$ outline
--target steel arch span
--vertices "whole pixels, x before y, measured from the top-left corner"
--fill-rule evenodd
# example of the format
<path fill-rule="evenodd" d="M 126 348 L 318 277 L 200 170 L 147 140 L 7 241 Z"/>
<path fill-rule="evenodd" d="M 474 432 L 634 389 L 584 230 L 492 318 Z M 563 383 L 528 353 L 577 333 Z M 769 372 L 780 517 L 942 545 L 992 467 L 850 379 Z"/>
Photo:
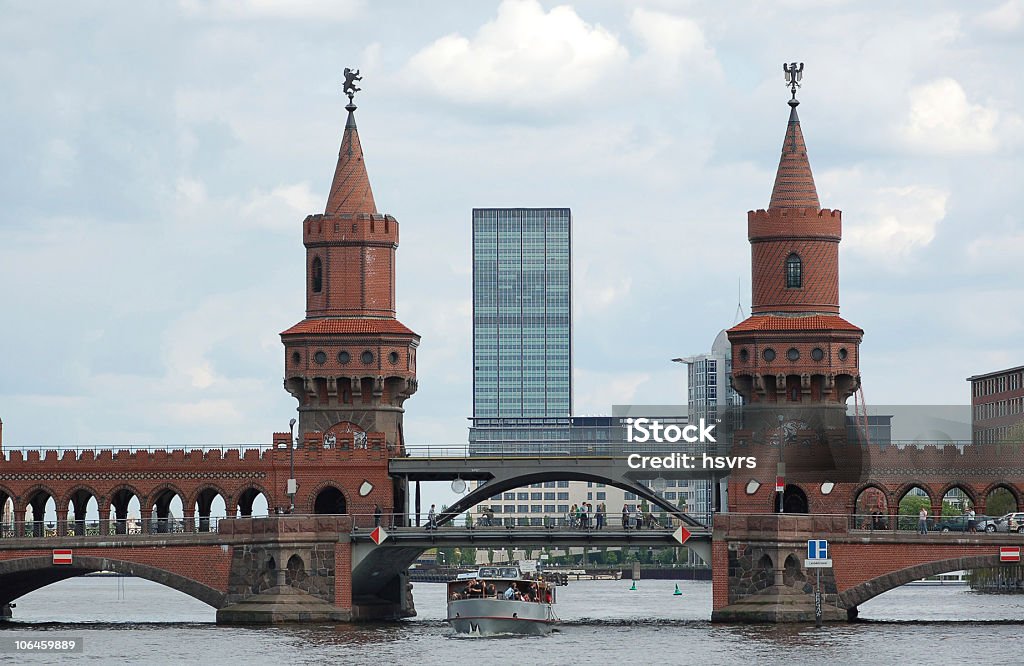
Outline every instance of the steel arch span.
<path fill-rule="evenodd" d="M 437 524 L 447 523 L 463 512 L 490 499 L 496 495 L 513 489 L 547 481 L 587 481 L 606 484 L 634 494 L 682 521 L 688 526 L 702 528 L 706 526 L 648 488 L 625 477 L 616 477 L 599 470 L 569 469 L 562 468 L 527 472 L 518 471 L 511 474 L 501 474 L 499 470 L 493 478 L 466 495 L 438 515 Z"/>

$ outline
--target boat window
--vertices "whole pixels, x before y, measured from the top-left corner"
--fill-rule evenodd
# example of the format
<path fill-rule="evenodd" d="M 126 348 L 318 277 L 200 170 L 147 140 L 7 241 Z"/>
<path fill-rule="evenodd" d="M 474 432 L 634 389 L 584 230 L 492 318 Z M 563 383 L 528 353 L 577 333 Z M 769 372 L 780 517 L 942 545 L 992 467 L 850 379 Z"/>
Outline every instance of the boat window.
<path fill-rule="evenodd" d="M 502 578 L 519 578 L 519 573 L 516 568 L 502 568 L 500 574 Z"/>

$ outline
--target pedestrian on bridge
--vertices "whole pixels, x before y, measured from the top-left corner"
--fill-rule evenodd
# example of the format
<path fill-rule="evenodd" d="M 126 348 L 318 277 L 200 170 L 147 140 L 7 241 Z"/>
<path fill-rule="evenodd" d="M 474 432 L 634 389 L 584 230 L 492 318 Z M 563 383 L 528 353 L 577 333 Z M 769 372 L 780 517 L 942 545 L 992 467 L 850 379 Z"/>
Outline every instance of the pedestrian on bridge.
<path fill-rule="evenodd" d="M 919 512 L 918 531 L 919 534 L 926 535 L 928 534 L 928 512 L 926 508 L 922 507 Z"/>
<path fill-rule="evenodd" d="M 432 504 L 428 513 L 427 526 L 427 530 L 435 530 L 437 526 L 436 525 L 436 505 Z"/>
<path fill-rule="evenodd" d="M 374 508 L 374 526 L 379 527 L 381 523 L 381 519 L 382 513 L 381 507 L 375 503 Z"/>

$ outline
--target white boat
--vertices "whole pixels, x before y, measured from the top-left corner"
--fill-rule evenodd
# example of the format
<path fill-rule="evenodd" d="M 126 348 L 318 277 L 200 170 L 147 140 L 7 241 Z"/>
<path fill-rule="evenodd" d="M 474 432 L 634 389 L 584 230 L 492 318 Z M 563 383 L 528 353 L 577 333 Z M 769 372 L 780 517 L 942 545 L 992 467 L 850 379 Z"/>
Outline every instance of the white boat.
<path fill-rule="evenodd" d="M 933 586 L 945 585 L 949 586 L 962 585 L 969 585 L 968 576 L 967 571 L 956 571 L 954 572 L 932 576 L 909 582 L 907 585 L 924 586 L 924 585 Z"/>
<path fill-rule="evenodd" d="M 553 610 L 556 592 L 553 584 L 539 579 L 524 576 L 517 567 L 481 567 L 478 571 L 459 575 L 455 580 L 448 583 L 447 621 L 455 628 L 456 632 L 477 635 L 512 634 L 547 635 L 559 621 Z"/>

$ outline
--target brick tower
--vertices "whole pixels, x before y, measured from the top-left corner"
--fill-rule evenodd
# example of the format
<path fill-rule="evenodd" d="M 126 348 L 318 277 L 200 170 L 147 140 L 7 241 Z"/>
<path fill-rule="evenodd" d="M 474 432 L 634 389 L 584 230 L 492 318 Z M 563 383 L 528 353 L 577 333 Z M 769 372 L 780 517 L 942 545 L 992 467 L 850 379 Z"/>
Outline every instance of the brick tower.
<path fill-rule="evenodd" d="M 748 236 L 752 249 L 752 295 L 751 316 L 728 331 L 733 361 L 732 383 L 748 405 L 762 403 L 823 403 L 844 404 L 860 385 L 859 345 L 864 331 L 839 317 L 839 243 L 841 239 L 841 211 L 824 209 L 820 206 L 800 124 L 794 92 L 782 153 L 768 210 L 748 211 Z"/>
<path fill-rule="evenodd" d="M 297 399 L 299 415 L 298 433 L 321 433 L 327 446 L 342 433 L 353 433 L 357 446 L 367 432 L 383 432 L 390 446 L 403 446 L 403 402 L 416 391 L 416 352 L 420 337 L 396 319 L 395 264 L 400 229 L 395 217 L 378 213 L 367 174 L 351 98 L 356 89 L 346 84 L 348 114 L 334 175 L 324 214 L 308 215 L 303 222 L 303 242 L 306 249 L 306 318 L 280 335 L 285 348 L 285 388 Z"/>

